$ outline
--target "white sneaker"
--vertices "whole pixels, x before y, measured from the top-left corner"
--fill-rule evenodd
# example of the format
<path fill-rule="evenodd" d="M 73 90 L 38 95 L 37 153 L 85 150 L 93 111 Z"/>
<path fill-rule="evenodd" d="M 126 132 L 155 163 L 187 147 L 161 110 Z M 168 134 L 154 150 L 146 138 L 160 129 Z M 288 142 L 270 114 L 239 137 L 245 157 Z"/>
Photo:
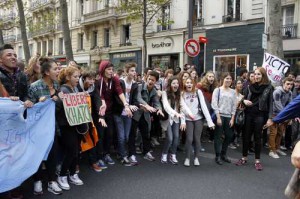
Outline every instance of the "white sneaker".
<path fill-rule="evenodd" d="M 161 163 L 167 163 L 167 154 L 162 154 L 161 161 Z"/>
<path fill-rule="evenodd" d="M 72 184 L 79 185 L 83 185 L 83 181 L 79 178 L 78 174 L 74 174 L 72 177 L 70 174 L 69 179 Z"/>
<path fill-rule="evenodd" d="M 177 158 L 176 160 L 176 155 L 174 154 L 170 154 L 170 158 L 169 159 L 172 164 L 177 165 L 178 163 Z"/>
<path fill-rule="evenodd" d="M 194 160 L 194 166 L 200 166 L 200 163 L 198 158 L 196 157 Z"/>
<path fill-rule="evenodd" d="M 128 159 L 132 165 L 137 165 L 138 163 L 138 162 L 135 155 L 131 155 Z"/>
<path fill-rule="evenodd" d="M 68 183 L 67 176 L 59 176 L 57 180 L 58 184 L 59 185 L 61 189 L 66 190 L 70 190 L 70 187 Z"/>
<path fill-rule="evenodd" d="M 276 153 L 272 151 L 270 151 L 269 154 L 269 156 L 275 159 L 276 159 L 280 158 L 277 153 Z"/>
<path fill-rule="evenodd" d="M 59 195 L 63 193 L 62 189 L 59 187 L 56 181 L 51 181 L 53 182 L 49 182 L 48 185 L 48 191 L 56 195 Z"/>
<path fill-rule="evenodd" d="M 287 154 L 285 152 L 279 149 L 276 151 L 279 155 L 286 156 Z"/>
<path fill-rule="evenodd" d="M 155 137 L 151 138 L 152 144 L 156 146 L 159 146 L 160 144 L 157 139 L 158 138 L 153 138 Z"/>
<path fill-rule="evenodd" d="M 144 159 L 151 161 L 155 161 L 155 159 L 151 153 L 152 152 L 148 152 L 144 157 Z"/>
<path fill-rule="evenodd" d="M 189 167 L 190 165 L 190 161 L 187 157 L 184 162 L 184 166 Z"/>
<path fill-rule="evenodd" d="M 43 194 L 42 181 L 39 180 L 39 181 L 34 182 L 34 195 L 39 195 Z"/>

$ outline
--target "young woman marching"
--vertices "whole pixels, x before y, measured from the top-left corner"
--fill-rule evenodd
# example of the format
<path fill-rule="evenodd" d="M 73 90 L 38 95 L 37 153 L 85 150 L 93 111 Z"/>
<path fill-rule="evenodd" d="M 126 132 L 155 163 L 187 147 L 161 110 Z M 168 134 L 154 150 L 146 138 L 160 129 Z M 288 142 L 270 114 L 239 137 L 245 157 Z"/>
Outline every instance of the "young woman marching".
<path fill-rule="evenodd" d="M 207 108 L 205 100 L 203 94 L 201 90 L 196 90 L 195 86 L 195 82 L 189 77 L 184 81 L 183 88 L 182 96 L 186 104 L 190 109 L 192 111 L 192 115 L 186 116 L 186 158 L 183 166 L 190 166 L 190 161 L 193 141 L 195 144 L 195 152 L 194 165 L 199 167 L 200 163 L 199 161 L 200 149 L 200 141 L 202 130 L 203 130 L 204 116 L 207 121 L 209 128 L 214 128 L 215 126 L 211 119 L 210 114 Z"/>
<path fill-rule="evenodd" d="M 233 135 L 234 118 L 236 110 L 236 95 L 235 90 L 231 89 L 230 87 L 232 83 L 232 78 L 230 73 L 225 72 L 222 77 L 222 86 L 214 90 L 212 98 L 212 107 L 216 113 L 217 119 L 217 124 L 215 132 L 214 146 L 216 155 L 215 160 L 217 164 L 221 165 L 223 164 L 222 160 L 228 163 L 231 163 L 230 159 L 226 156 L 228 145 L 229 145 Z M 222 142 L 222 137 L 223 131 L 225 136 L 223 143 Z"/>
<path fill-rule="evenodd" d="M 243 136 L 243 157 L 235 164 L 238 166 L 244 165 L 247 163 L 247 159 L 249 147 L 252 135 L 254 134 L 255 150 L 255 163 L 254 165 L 256 170 L 260 171 L 263 169 L 262 165 L 260 161 L 261 143 L 262 132 L 266 119 L 264 118 L 269 118 L 266 125 L 271 122 L 272 114 L 273 92 L 273 88 L 269 81 L 265 68 L 259 67 L 254 71 L 255 79 L 255 83 L 251 84 L 245 91 L 245 97 L 242 103 L 246 106 L 245 113 L 245 120 Z"/>
<path fill-rule="evenodd" d="M 67 120 L 64 109 L 63 104 L 60 99 L 58 102 L 56 118 L 61 132 L 61 143 L 65 153 L 65 157 L 62 164 L 60 175 L 57 180 L 60 187 L 64 190 L 71 190 L 67 179 L 68 169 L 69 171 L 69 178 L 70 182 L 76 185 L 83 185 L 83 183 L 76 173 L 76 166 L 78 162 L 78 155 L 80 142 L 79 135 L 77 131 L 75 126 L 70 126 Z M 79 71 L 76 67 L 70 66 L 65 68 L 60 71 L 59 78 L 59 82 L 61 85 L 61 93 L 59 93 L 59 97 L 62 99 L 64 94 L 74 93 L 78 92 L 77 86 L 79 81 L 79 75 L 80 75 Z"/>
<path fill-rule="evenodd" d="M 178 77 L 172 76 L 168 81 L 166 91 L 162 91 L 162 103 L 165 110 L 169 116 L 168 120 L 164 121 L 167 126 L 167 138 L 164 145 L 162 153 L 161 162 L 163 163 L 167 163 L 167 155 L 170 149 L 171 155 L 170 153 L 169 161 L 173 164 L 178 164 L 176 157 L 177 148 L 178 144 L 179 136 L 179 125 L 182 130 L 184 130 L 186 126 L 185 120 L 185 116 L 183 110 L 188 115 L 192 116 L 192 113 L 183 100 L 180 94 L 179 81 Z"/>
<path fill-rule="evenodd" d="M 57 82 L 57 78 L 59 73 L 58 67 L 55 61 L 50 59 L 45 58 L 41 58 L 41 72 L 42 78 L 32 83 L 30 87 L 28 96 L 31 102 L 36 103 L 44 101 L 49 98 L 52 98 L 52 100 L 57 101 L 58 97 L 59 86 Z M 58 136 L 56 131 L 54 138 L 54 141 L 51 149 L 47 159 L 45 162 L 47 170 L 48 178 L 49 182 L 48 183 L 48 191 L 52 193 L 57 195 L 62 193 L 62 191 L 59 187 L 56 181 L 56 174 L 57 152 Z M 43 193 L 42 184 L 42 165 L 39 169 L 33 176 L 34 180 L 34 195 L 40 195 Z"/>

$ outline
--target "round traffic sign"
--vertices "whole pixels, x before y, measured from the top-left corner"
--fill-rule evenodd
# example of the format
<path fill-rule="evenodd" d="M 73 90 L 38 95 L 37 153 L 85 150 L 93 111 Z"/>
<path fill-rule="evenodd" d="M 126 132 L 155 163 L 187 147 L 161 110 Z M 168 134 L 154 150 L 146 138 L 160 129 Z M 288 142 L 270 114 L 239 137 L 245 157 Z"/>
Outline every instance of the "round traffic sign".
<path fill-rule="evenodd" d="M 185 43 L 184 48 L 185 52 L 191 57 L 196 57 L 200 52 L 200 46 L 198 41 L 194 39 L 188 39 Z"/>

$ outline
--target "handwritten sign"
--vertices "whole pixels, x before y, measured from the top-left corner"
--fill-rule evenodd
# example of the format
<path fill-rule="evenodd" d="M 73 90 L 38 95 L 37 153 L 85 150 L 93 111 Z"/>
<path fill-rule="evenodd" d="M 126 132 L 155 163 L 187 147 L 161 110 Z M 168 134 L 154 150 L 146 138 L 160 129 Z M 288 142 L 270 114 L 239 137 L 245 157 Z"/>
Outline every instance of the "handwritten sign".
<path fill-rule="evenodd" d="M 35 104 L 32 108 L 27 109 L 27 118 L 24 120 L 24 107 L 21 101 L 12 101 L 7 98 L 0 98 L 0 175 L 0 193 L 13 189 L 21 185 L 21 183 L 34 174 L 38 169 L 42 161 L 47 159 L 48 155 L 53 143 L 55 132 L 55 103 L 51 100 Z"/>
<path fill-rule="evenodd" d="M 281 81 L 285 75 L 285 74 L 288 70 L 290 66 L 288 63 L 275 56 L 268 53 L 265 53 L 264 57 L 263 66 L 266 70 L 269 78 L 272 82 L 273 83 L 277 83 L 281 82 Z"/>
<path fill-rule="evenodd" d="M 86 95 L 83 91 L 78 93 L 64 94 L 63 97 L 63 103 L 65 112 L 69 125 L 72 126 L 90 122 L 92 122 L 92 119 L 88 104 L 86 99 Z"/>

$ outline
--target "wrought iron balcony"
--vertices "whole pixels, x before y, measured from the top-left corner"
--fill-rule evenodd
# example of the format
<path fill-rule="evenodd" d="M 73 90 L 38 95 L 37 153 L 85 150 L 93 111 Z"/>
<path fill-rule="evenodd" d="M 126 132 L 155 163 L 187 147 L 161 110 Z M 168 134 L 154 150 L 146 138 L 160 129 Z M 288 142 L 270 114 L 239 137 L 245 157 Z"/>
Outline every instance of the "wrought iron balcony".
<path fill-rule="evenodd" d="M 39 29 L 35 30 L 32 32 L 32 36 L 33 38 L 46 35 L 54 33 L 54 25 L 49 25 L 45 27 L 40 27 Z"/>
<path fill-rule="evenodd" d="M 238 14 L 232 15 L 234 14 L 230 15 L 224 15 L 222 18 L 222 22 L 225 23 L 240 21 L 242 20 L 242 13 Z"/>
<path fill-rule="evenodd" d="M 92 24 L 101 22 L 110 20 L 111 19 L 116 19 L 117 17 L 118 16 L 116 11 L 115 8 L 111 7 L 110 7 L 103 9 L 94 11 L 89 13 L 84 14 L 82 19 L 81 22 L 84 25 Z"/>
<path fill-rule="evenodd" d="M 9 36 L 4 36 L 3 39 L 4 39 L 4 43 L 14 43 L 16 40 L 16 36 L 14 35 L 7 35 Z"/>
<path fill-rule="evenodd" d="M 47 8 L 54 8 L 55 1 L 53 0 L 35 0 L 31 2 L 30 5 L 30 11 L 33 12 L 41 10 Z"/>
<path fill-rule="evenodd" d="M 286 25 L 282 26 L 282 31 L 283 39 L 288 39 L 297 38 L 297 24 L 289 24 L 291 25 Z"/>
<path fill-rule="evenodd" d="M 204 19 L 202 18 L 198 19 L 197 18 L 194 22 L 193 20 L 193 26 L 197 27 L 205 25 L 204 24 Z"/>

